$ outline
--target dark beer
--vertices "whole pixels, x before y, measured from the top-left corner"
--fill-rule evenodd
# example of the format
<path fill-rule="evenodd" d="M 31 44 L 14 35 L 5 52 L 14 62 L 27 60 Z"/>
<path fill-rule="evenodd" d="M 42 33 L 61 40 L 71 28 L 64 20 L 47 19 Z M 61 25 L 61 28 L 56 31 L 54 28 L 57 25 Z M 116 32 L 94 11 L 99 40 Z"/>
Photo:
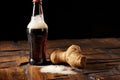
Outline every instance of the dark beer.
<path fill-rule="evenodd" d="M 29 29 L 28 27 L 27 31 L 28 35 L 28 39 L 30 47 L 30 56 L 29 60 L 30 64 L 36 65 L 45 64 L 46 60 L 45 51 L 46 53 L 46 47 L 47 33 L 47 29 Z"/>

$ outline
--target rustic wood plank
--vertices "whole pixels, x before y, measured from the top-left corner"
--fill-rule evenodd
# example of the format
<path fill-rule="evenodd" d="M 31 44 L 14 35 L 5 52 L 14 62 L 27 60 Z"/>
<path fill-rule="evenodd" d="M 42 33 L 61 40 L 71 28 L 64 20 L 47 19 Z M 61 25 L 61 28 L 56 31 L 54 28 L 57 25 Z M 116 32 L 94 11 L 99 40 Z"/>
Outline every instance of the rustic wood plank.
<path fill-rule="evenodd" d="M 105 80 L 119 80 L 120 78 L 120 74 L 118 75 L 108 76 L 103 79 Z"/>
<path fill-rule="evenodd" d="M 13 67 L 17 66 L 17 62 L 15 61 L 10 61 L 8 62 L 3 62 L 1 63 L 0 61 L 0 69 L 9 68 L 9 67 Z"/>
<path fill-rule="evenodd" d="M 120 57 L 120 48 L 116 49 L 109 49 L 108 52 L 110 54 L 116 55 L 116 56 Z"/>
<path fill-rule="evenodd" d="M 19 55 L 19 52 L 17 51 L 1 51 L 0 53 L 0 57 L 11 56 Z"/>
<path fill-rule="evenodd" d="M 23 68 L 15 67 L 10 68 L 0 69 L 0 80 L 27 80 L 24 72 L 25 72 Z"/>
<path fill-rule="evenodd" d="M 13 51 L 15 52 L 11 51 L 13 52 L 0 52 L 0 68 L 9 67 L 19 66 L 20 64 L 28 62 L 29 56 L 29 52 L 27 51 Z"/>
<path fill-rule="evenodd" d="M 92 47 L 97 48 L 115 48 L 120 47 L 120 41 L 116 38 L 98 38 L 96 39 L 91 39 L 92 43 L 93 41 L 94 46 Z"/>
<path fill-rule="evenodd" d="M 20 50 L 29 50 L 29 45 L 27 40 L 23 40 L 22 41 L 18 41 L 16 42 L 17 46 L 17 49 Z"/>
<path fill-rule="evenodd" d="M 19 60 L 20 56 L 7 56 L 5 57 L 1 57 L 0 60 L 1 58 L 0 62 L 4 62 L 15 61 Z"/>
<path fill-rule="evenodd" d="M 29 50 L 28 41 L 26 40 L 22 41 L 0 41 L 0 51 L 9 51 L 14 50 L 12 51 L 17 50 Z"/>
<path fill-rule="evenodd" d="M 101 49 L 97 49 L 89 48 L 85 48 L 83 49 L 82 50 L 83 54 L 87 56 L 88 55 L 92 55 L 103 54 L 106 52 Z"/>
<path fill-rule="evenodd" d="M 26 68 L 28 72 L 27 71 L 28 75 L 27 73 L 28 79 L 29 80 L 46 80 L 46 78 L 44 74 L 40 74 L 39 68 L 35 67 L 28 66 L 27 68 Z"/>
<path fill-rule="evenodd" d="M 90 39 L 68 39 L 56 40 L 52 41 L 54 40 L 48 40 L 48 44 L 47 47 L 48 49 L 53 48 L 66 48 L 71 45 L 74 44 L 79 45 L 82 49 L 87 48 L 94 48 L 92 49 L 97 48 L 116 48 L 120 47 L 120 43 L 118 39 L 114 38 L 94 38 Z M 58 44 L 60 45 L 57 45 Z"/>
<path fill-rule="evenodd" d="M 17 46 L 15 42 L 13 41 L 0 41 L 0 51 L 12 50 L 16 50 L 17 48 Z"/>
<path fill-rule="evenodd" d="M 84 47 L 87 48 L 91 48 L 89 47 L 94 48 L 110 48 L 114 47 L 112 48 L 116 47 L 120 47 L 120 43 L 119 40 L 118 40 L 115 38 L 100 38 L 98 39 L 68 39 L 54 40 L 48 40 L 47 42 L 47 46 L 48 50 L 50 48 L 65 48 L 73 44 L 75 44 L 79 45 L 84 48 Z M 29 49 L 28 45 L 28 41 L 16 41 L 18 42 L 10 41 L 0 41 L 0 50 L 14 50 L 18 49 L 17 50 L 19 49 L 22 50 L 20 49 L 27 50 Z"/>
<path fill-rule="evenodd" d="M 119 80 L 120 78 L 120 73 L 119 72 L 116 74 L 113 73 L 113 71 L 105 71 L 107 72 L 102 72 L 96 73 L 92 74 L 94 73 L 90 74 L 89 73 L 89 78 L 93 79 L 106 80 Z M 116 72 L 117 72 L 117 71 L 116 70 Z"/>

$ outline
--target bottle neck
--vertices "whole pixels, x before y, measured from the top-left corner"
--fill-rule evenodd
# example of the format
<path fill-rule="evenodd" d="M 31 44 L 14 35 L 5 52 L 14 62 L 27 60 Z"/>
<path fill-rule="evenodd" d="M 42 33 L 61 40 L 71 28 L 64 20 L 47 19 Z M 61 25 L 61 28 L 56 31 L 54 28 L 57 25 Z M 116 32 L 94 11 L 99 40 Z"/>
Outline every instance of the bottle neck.
<path fill-rule="evenodd" d="M 43 19 L 44 19 L 42 7 L 42 1 L 38 2 L 33 2 L 33 14 L 32 15 L 33 17 L 38 15 Z"/>

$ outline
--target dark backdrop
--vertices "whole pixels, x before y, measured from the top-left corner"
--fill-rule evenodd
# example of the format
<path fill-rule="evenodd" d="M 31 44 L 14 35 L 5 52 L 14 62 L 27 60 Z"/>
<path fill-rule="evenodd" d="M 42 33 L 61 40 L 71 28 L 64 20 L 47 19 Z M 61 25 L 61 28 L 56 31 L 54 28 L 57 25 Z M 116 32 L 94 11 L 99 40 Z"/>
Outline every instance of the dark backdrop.
<path fill-rule="evenodd" d="M 43 8 L 45 20 L 48 25 L 49 29 L 48 35 L 48 39 L 52 39 L 71 38 L 94 38 L 99 37 L 97 38 L 104 37 L 120 37 L 119 26 L 120 28 L 120 7 L 119 3 L 114 1 L 110 2 L 99 1 L 93 2 L 89 1 L 89 2 L 70 0 L 62 0 L 64 1 L 58 0 L 43 0 Z M 0 40 L 22 40 L 27 39 L 26 28 L 28 23 L 29 23 L 32 13 L 32 9 L 33 3 L 32 5 L 32 0 L 18 0 L 20 1 L 13 0 L 10 0 L 6 1 L 1 1 L 0 4 L 0 19 L 1 23 L 0 30 Z"/>

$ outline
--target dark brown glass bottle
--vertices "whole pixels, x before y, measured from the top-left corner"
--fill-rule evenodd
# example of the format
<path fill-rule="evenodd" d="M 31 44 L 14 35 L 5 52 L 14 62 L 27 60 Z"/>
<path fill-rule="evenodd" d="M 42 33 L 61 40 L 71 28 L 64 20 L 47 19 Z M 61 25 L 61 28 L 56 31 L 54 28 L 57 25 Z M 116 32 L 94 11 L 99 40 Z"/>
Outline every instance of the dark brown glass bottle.
<path fill-rule="evenodd" d="M 31 20 L 28 25 L 27 27 L 28 41 L 30 47 L 30 51 L 29 62 L 31 65 L 42 65 L 46 63 L 46 54 L 45 56 L 46 52 L 46 44 L 48 31 L 48 27 L 44 20 L 44 18 L 42 8 L 42 0 L 33 0 L 33 11 L 32 15 Z"/>

